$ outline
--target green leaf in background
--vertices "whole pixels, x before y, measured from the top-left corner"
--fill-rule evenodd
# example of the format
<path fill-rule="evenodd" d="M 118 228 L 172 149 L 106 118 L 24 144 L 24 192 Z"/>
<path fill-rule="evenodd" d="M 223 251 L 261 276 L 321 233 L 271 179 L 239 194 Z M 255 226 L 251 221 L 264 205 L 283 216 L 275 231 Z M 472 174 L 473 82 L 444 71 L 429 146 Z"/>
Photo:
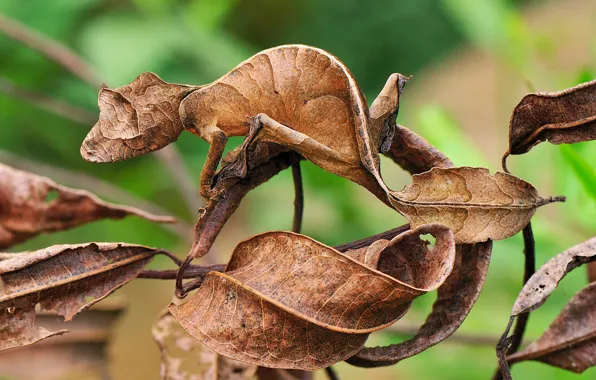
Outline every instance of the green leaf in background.
<path fill-rule="evenodd" d="M 416 117 L 418 130 L 422 136 L 444 153 L 458 166 L 492 167 L 488 162 L 485 156 L 477 147 L 453 117 L 442 107 L 438 105 L 425 105 L 418 108 Z"/>
<path fill-rule="evenodd" d="M 573 145 L 561 145 L 559 148 L 562 155 L 565 161 L 573 171 L 583 186 L 586 192 L 596 201 L 596 170 L 593 165 L 586 160 L 580 153 L 577 147 Z"/>
<path fill-rule="evenodd" d="M 528 72 L 529 56 L 528 52 L 532 50 L 534 44 L 528 29 L 525 25 L 521 16 L 509 2 L 504 0 L 442 0 L 443 7 L 470 41 L 482 49 L 486 50 L 521 72 Z"/>

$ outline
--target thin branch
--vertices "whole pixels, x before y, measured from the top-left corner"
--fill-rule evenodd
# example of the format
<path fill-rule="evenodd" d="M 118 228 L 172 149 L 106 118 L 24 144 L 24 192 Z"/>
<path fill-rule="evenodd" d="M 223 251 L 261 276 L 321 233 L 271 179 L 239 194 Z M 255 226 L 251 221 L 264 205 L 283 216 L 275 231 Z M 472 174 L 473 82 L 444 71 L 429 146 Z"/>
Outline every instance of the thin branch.
<path fill-rule="evenodd" d="M 507 338 L 507 348 L 503 347 L 504 343 L 500 341 L 500 346 L 497 347 L 497 350 L 502 349 L 505 353 L 498 353 L 499 361 L 499 366 L 503 367 L 501 357 L 506 357 L 518 351 L 522 344 L 523 338 L 529 318 L 530 312 L 519 314 L 514 328 L 513 335 L 509 338 Z M 530 278 L 536 271 L 535 250 L 535 243 L 531 223 L 528 224 L 522 231 L 524 246 L 524 252 L 525 264 L 523 285 L 525 285 Z M 505 376 L 503 368 L 499 368 L 498 368 L 493 376 L 493 380 L 502 380 Z"/>
<path fill-rule="evenodd" d="M 498 360 L 498 367 L 492 378 L 494 380 L 500 379 L 511 380 L 511 375 L 509 365 L 506 358 L 506 352 L 511 342 L 511 337 L 508 336 L 513 323 L 515 317 L 511 316 L 509 320 L 506 328 L 504 332 L 500 338 L 496 346 L 496 353 Z"/>
<path fill-rule="evenodd" d="M 89 175 L 60 168 L 12 154 L 6 151 L 0 150 L 0 161 L 4 162 L 13 167 L 30 172 L 49 177 L 62 184 L 67 184 L 79 188 L 89 190 L 103 198 L 111 199 L 123 204 L 130 205 L 157 215 L 166 215 L 171 214 L 160 206 L 146 200 L 138 197 L 108 182 Z M 175 224 L 160 224 L 160 226 L 173 232 L 186 242 L 192 237 L 192 225 L 180 220 Z"/>
<path fill-rule="evenodd" d="M 33 49 L 38 51 L 87 83 L 97 88 L 103 83 L 92 67 L 81 56 L 57 41 L 49 38 L 31 29 L 25 25 L 4 15 L 0 14 L 0 31 L 15 40 L 23 43 Z M 166 147 L 156 156 L 171 174 L 190 211 L 191 216 L 195 214 L 201 206 L 202 202 L 198 191 L 191 178 L 174 146 L 170 145 Z M 56 111 L 59 114 L 64 115 Z"/>
<path fill-rule="evenodd" d="M 525 264 L 523 285 L 525 285 L 531 277 L 536 271 L 535 248 L 535 243 L 531 223 L 530 223 L 522 230 L 524 245 L 524 250 Z M 529 317 L 529 313 L 525 313 L 518 316 L 516 324 L 514 328 L 513 339 L 507 353 L 509 355 L 517 351 L 521 345 Z"/>
<path fill-rule="evenodd" d="M 193 279 L 198 280 L 202 283 L 204 276 L 211 271 L 222 272 L 225 270 L 225 264 L 213 264 L 215 265 L 195 266 L 191 266 L 185 271 L 183 275 L 185 279 Z M 174 270 L 146 270 L 142 272 L 137 278 L 153 279 L 170 280 L 175 280 L 178 274 L 178 270 L 176 269 Z"/>
<path fill-rule="evenodd" d="M 57 115 L 81 124 L 90 125 L 94 124 L 97 118 L 96 115 L 82 108 L 74 106 L 66 102 L 43 95 L 36 92 L 21 88 L 14 84 L 10 79 L 0 76 L 0 92 L 12 97 L 33 105 L 50 113 L 53 113 Z"/>
<path fill-rule="evenodd" d="M 103 84 L 99 77 L 86 61 L 79 56 L 79 55 L 62 44 L 43 35 L 21 23 L 0 13 L 0 31 L 14 40 L 25 44 L 34 50 L 36 50 L 62 66 L 85 82 L 95 87 L 99 87 Z"/>
<path fill-rule="evenodd" d="M 158 251 L 158 254 L 162 254 L 168 257 L 169 258 L 179 267 L 182 265 L 182 260 L 179 258 L 174 254 L 166 250 L 162 250 Z"/>
<path fill-rule="evenodd" d="M 362 239 L 340 245 L 333 247 L 337 250 L 341 252 L 345 252 L 349 250 L 362 248 L 368 246 L 374 242 L 378 240 L 383 239 L 390 240 L 396 236 L 408 230 L 409 230 L 409 223 L 398 227 L 375 235 Z"/>
<path fill-rule="evenodd" d="M 293 232 L 300 233 L 302 224 L 304 205 L 304 198 L 303 183 L 301 171 L 300 162 L 299 161 L 291 165 L 294 185 L 295 190 L 294 211 L 292 230 Z"/>
<path fill-rule="evenodd" d="M 339 378 L 336 373 L 332 366 L 330 366 L 325 368 L 325 371 L 329 379 L 330 380 L 339 380 Z"/>

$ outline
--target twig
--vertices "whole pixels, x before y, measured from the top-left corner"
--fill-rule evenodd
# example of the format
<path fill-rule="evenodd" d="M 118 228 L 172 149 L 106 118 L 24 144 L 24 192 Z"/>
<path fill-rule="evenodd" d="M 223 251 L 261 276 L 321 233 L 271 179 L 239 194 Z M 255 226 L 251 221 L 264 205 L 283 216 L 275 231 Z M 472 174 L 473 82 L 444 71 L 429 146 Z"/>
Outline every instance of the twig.
<path fill-rule="evenodd" d="M 47 176 L 60 183 L 67 184 L 80 188 L 92 191 L 103 198 L 112 199 L 120 203 L 136 207 L 150 212 L 157 215 L 166 215 L 171 214 L 160 206 L 138 197 L 108 182 L 89 175 L 60 168 L 12 154 L 6 151 L 0 150 L 0 161 L 8 164 L 16 168 L 41 175 Z M 171 231 L 177 235 L 183 240 L 188 241 L 192 235 L 192 226 L 185 222 L 179 220 L 177 224 L 160 224 L 160 226 Z"/>
<path fill-rule="evenodd" d="M 179 267 L 182 265 L 182 260 L 180 259 L 174 254 L 166 250 L 161 250 L 156 253 L 161 254 L 162 254 L 168 257 L 169 258 Z"/>
<path fill-rule="evenodd" d="M 300 161 L 291 165 L 294 185 L 295 191 L 294 208 L 294 212 L 292 230 L 293 232 L 300 233 L 302 224 L 304 204 L 304 200 L 303 183 L 300 165 Z"/>
<path fill-rule="evenodd" d="M 496 346 L 496 356 L 497 354 L 499 368 L 498 368 L 493 376 L 493 380 L 500 379 L 511 380 L 511 375 L 509 365 L 506 358 L 507 354 L 506 353 L 509 346 L 511 342 L 511 337 L 508 336 L 509 332 L 514 321 L 515 317 L 511 316 L 509 320 L 506 328 L 503 334 L 500 338 Z"/>
<path fill-rule="evenodd" d="M 339 378 L 336 373 L 332 366 L 330 366 L 325 368 L 325 371 L 329 379 L 330 380 L 339 380 Z"/>
<path fill-rule="evenodd" d="M 225 270 L 225 264 L 212 264 L 214 265 L 196 266 L 190 266 L 183 274 L 185 279 L 200 279 L 201 284 L 205 275 L 211 271 L 222 272 Z M 176 269 L 174 270 L 146 270 L 141 273 L 137 278 L 155 279 L 168 280 L 175 280 L 178 274 L 178 270 Z"/>
<path fill-rule="evenodd" d="M 79 55 L 59 42 L 42 35 L 17 21 L 10 18 L 5 15 L 0 14 L 0 31 L 15 40 L 23 43 L 31 48 L 40 52 L 50 59 L 59 64 L 72 73 L 87 83 L 95 87 L 100 87 L 103 83 L 92 67 Z M 176 150 L 174 146 L 170 145 L 162 149 L 162 153 L 158 154 L 157 157 L 171 174 L 192 215 L 197 211 L 202 203 L 197 189 L 187 172 L 183 167 L 183 163 L 179 156 L 178 152 L 167 152 Z"/>
<path fill-rule="evenodd" d="M 36 92 L 21 88 L 16 85 L 10 80 L 4 77 L 0 77 L 0 92 L 17 99 L 36 106 L 41 109 L 81 124 L 92 125 L 97 118 L 96 115 L 82 108 L 74 106 L 66 102 L 43 95 Z"/>
<path fill-rule="evenodd" d="M 525 285 L 536 270 L 535 249 L 535 243 L 531 223 L 531 221 L 522 231 L 524 246 L 525 267 L 524 272 L 524 279 L 523 284 Z M 513 339 L 507 353 L 509 355 L 517 351 L 521 345 L 529 317 L 529 313 L 525 313 L 518 316 L 516 324 L 514 328 Z"/>
<path fill-rule="evenodd" d="M 34 50 L 38 51 L 62 66 L 85 82 L 95 87 L 100 87 L 102 82 L 93 69 L 76 53 L 60 43 L 47 37 L 24 25 L 19 22 L 0 13 L 0 31 L 9 37 L 17 41 L 25 44 Z"/>
<path fill-rule="evenodd" d="M 365 238 L 351 242 L 340 245 L 334 247 L 337 251 L 344 252 L 352 249 L 356 249 L 368 246 L 374 242 L 378 240 L 383 239 L 390 240 L 396 236 L 408 230 L 409 230 L 409 223 L 398 227 L 375 235 Z"/>
<path fill-rule="evenodd" d="M 499 361 L 499 367 L 493 376 L 493 380 L 502 380 L 504 375 L 502 359 L 516 352 L 521 347 L 524 335 L 529 318 L 530 313 L 526 312 L 519 315 L 516 322 L 512 336 L 506 341 L 507 345 L 505 348 L 504 344 L 506 343 L 500 341 L 500 346 L 497 347 L 497 351 L 500 349 L 504 350 L 504 353 L 498 353 Z M 523 285 L 525 285 L 530 278 L 536 271 L 535 252 L 535 243 L 531 223 L 531 221 L 523 230 L 522 232 L 524 244 L 524 250 L 525 264 Z"/>

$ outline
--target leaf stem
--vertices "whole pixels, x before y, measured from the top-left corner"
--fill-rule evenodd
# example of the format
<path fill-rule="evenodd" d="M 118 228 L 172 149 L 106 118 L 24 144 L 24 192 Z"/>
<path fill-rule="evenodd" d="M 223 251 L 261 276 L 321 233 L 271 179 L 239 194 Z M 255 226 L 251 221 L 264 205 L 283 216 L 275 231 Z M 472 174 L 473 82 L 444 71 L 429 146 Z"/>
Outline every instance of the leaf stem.
<path fill-rule="evenodd" d="M 493 376 L 493 380 L 501 380 L 508 377 L 504 373 L 502 362 L 506 356 L 508 356 L 514 353 L 521 347 L 524 335 L 530 314 L 528 312 L 518 315 L 513 334 L 508 341 L 508 347 L 504 347 L 502 342 L 500 341 L 501 346 L 498 346 L 497 351 L 501 348 L 502 352 L 496 354 L 499 358 L 499 367 Z M 523 284 L 525 285 L 527 282 L 536 271 L 535 248 L 535 242 L 531 222 L 522 231 L 524 246 L 524 255 L 525 259 L 524 270 L 524 279 Z M 509 369 L 509 365 L 507 365 L 507 372 Z"/>
<path fill-rule="evenodd" d="M 300 233 L 302 224 L 304 205 L 304 198 L 303 183 L 301 171 L 300 162 L 298 162 L 291 164 L 295 193 L 294 208 L 294 212 L 292 230 L 293 232 Z"/>
<path fill-rule="evenodd" d="M 325 371 L 329 379 L 330 380 L 339 380 L 339 378 L 336 373 L 332 366 L 330 366 L 325 368 Z"/>

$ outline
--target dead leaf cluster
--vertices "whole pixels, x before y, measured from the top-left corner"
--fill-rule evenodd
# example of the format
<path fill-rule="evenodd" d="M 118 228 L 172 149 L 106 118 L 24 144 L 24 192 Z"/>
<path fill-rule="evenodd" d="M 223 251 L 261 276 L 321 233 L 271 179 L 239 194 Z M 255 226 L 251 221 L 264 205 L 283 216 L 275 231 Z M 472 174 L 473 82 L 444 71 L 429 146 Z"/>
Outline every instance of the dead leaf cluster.
<path fill-rule="evenodd" d="M 93 243 L 57 246 L 11 255 L 0 261 L 0 350 L 28 345 L 66 331 L 48 331 L 35 323 L 36 307 L 55 312 L 68 320 L 136 277 L 175 279 L 179 299 L 194 291 L 188 300 L 175 300 L 157 319 L 153 332 L 162 354 L 161 377 L 171 379 L 307 378 L 306 371 L 324 368 L 343 360 L 363 368 L 390 365 L 421 352 L 450 336 L 463 322 L 480 294 L 488 270 L 493 240 L 507 239 L 527 227 L 537 208 L 565 197 L 542 197 L 531 184 L 510 174 L 471 167 L 458 167 L 424 139 L 396 122 L 400 99 L 408 78 L 400 74 L 391 74 L 382 90 L 369 106 L 353 75 L 339 59 L 320 49 L 302 45 L 286 45 L 259 52 L 211 84 L 199 86 L 168 83 L 152 73 L 142 73 L 132 83 L 112 90 L 103 85 L 98 95 L 99 119 L 81 146 L 82 157 L 91 162 L 113 162 L 143 155 L 171 145 L 185 129 L 211 145 L 200 178 L 200 193 L 207 203 L 199 212 L 193 245 L 183 263 L 171 256 L 179 266 L 177 273 L 142 270 L 161 250 L 122 243 Z M 410 225 L 333 248 L 298 233 L 301 219 L 301 185 L 297 184 L 295 231 L 272 231 L 251 237 L 237 244 L 225 268 L 191 266 L 191 261 L 208 253 L 220 232 L 248 192 L 290 166 L 298 181 L 300 160 L 307 160 L 331 173 L 355 182 L 408 219 Z M 0 165 L 0 248 L 4 249 L 37 235 L 71 228 L 99 219 L 136 215 L 155 222 L 172 222 L 171 218 L 154 216 L 134 208 L 110 204 L 85 191 L 66 188 L 46 178 Z M 507 376 L 509 362 L 539 360 L 578 372 L 594 364 L 594 323 L 584 326 L 594 316 L 594 286 L 589 285 L 572 299 L 543 337 L 520 352 L 506 356 L 507 335 L 515 317 L 539 307 L 568 270 L 595 258 L 593 239 L 556 256 L 530 278 L 519 297 L 499 349 L 501 370 Z M 539 142 L 570 143 L 595 139 L 594 81 L 562 92 L 527 95 L 516 108 L 511 119 L 509 155 L 526 153 Z M 416 298 L 434 289 L 439 294 L 427 319 L 412 339 L 385 347 L 364 347 L 369 334 L 399 321 Z M 379 155 L 384 154 L 412 175 L 412 183 L 399 192 L 388 188 L 381 176 Z M 223 156 L 229 137 L 244 136 L 243 144 Z M 269 373 L 263 367 L 280 369 Z"/>

